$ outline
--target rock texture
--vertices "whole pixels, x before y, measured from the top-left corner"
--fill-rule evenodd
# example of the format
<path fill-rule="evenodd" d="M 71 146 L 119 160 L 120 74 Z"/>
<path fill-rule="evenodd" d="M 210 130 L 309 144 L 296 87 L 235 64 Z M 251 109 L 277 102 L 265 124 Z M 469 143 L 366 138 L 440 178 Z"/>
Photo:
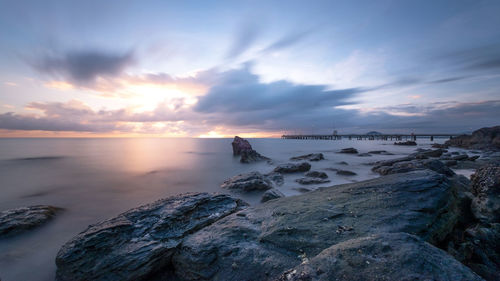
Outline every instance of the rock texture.
<path fill-rule="evenodd" d="M 277 189 L 274 188 L 269 190 L 264 193 L 261 199 L 261 202 L 267 202 L 267 201 L 283 197 L 285 197 L 285 195 Z"/>
<path fill-rule="evenodd" d="M 232 143 L 233 153 L 233 155 L 241 155 L 240 162 L 244 163 L 248 163 L 260 161 L 265 160 L 270 160 L 270 159 L 264 156 L 263 156 L 254 150 L 248 141 L 244 139 L 237 136 L 236 135 Z"/>
<path fill-rule="evenodd" d="M 329 177 L 328 176 L 326 173 L 318 171 L 310 171 L 305 174 L 306 177 L 312 177 L 325 179 Z"/>
<path fill-rule="evenodd" d="M 130 210 L 114 218 L 92 225 L 63 246 L 56 256 L 57 271 L 56 280 L 147 280 L 157 272 L 165 269 L 170 263 L 171 256 L 175 253 L 177 247 L 186 236 L 223 218 L 241 209 L 245 204 L 241 201 L 225 195 L 211 195 L 204 193 L 199 193 L 170 197 Z"/>
<path fill-rule="evenodd" d="M 274 170 L 274 172 L 281 173 L 289 173 L 306 172 L 310 170 L 311 166 L 309 163 L 305 162 L 300 162 L 302 163 L 287 163 L 278 165 Z"/>
<path fill-rule="evenodd" d="M 324 178 L 308 177 L 303 177 L 305 178 L 300 178 L 295 180 L 297 183 L 305 185 L 318 184 L 327 183 L 331 181 L 329 180 Z"/>
<path fill-rule="evenodd" d="M 0 238 L 8 237 L 14 235 L 18 234 L 41 225 L 52 219 L 56 214 L 56 213 L 62 209 L 56 207 L 44 205 L 36 205 L 34 206 L 12 209 L 0 212 Z"/>
<path fill-rule="evenodd" d="M 223 182 L 221 186 L 223 188 L 234 190 L 246 191 L 263 190 L 267 190 L 272 188 L 273 186 L 272 182 L 265 176 L 258 172 L 251 172 L 244 174 L 240 174 L 229 179 Z"/>
<path fill-rule="evenodd" d="M 384 165 L 383 162 L 376 166 L 372 168 L 373 171 L 378 173 L 382 175 L 401 173 L 417 170 L 429 169 L 448 176 L 452 176 L 456 174 L 446 165 L 442 162 L 438 160 L 434 159 L 425 159 L 421 160 L 417 159 L 416 160 L 406 161 L 402 161 L 394 163 L 390 165 Z"/>
<path fill-rule="evenodd" d="M 290 158 L 290 160 L 295 161 L 307 160 L 310 161 L 318 161 L 323 160 L 325 159 L 323 154 L 321 153 L 313 153 L 305 155 L 299 156 L 298 156 Z"/>
<path fill-rule="evenodd" d="M 429 280 L 442 281 L 464 281 L 483 280 L 479 276 L 443 251 L 434 247 L 415 236 L 404 233 L 393 233 L 389 234 L 381 234 L 353 239 L 337 244 L 326 249 L 310 260 L 304 260 L 302 264 L 282 274 L 278 281 L 327 281 L 331 280 L 346 281 L 354 280 L 363 281 L 416 280 L 425 281 Z"/>
<path fill-rule="evenodd" d="M 471 176 L 472 188 L 472 192 L 474 196 L 471 207 L 474 216 L 483 223 L 500 223 L 500 164 L 490 164 L 492 165 L 485 166 L 479 169 Z"/>
<path fill-rule="evenodd" d="M 496 150 L 500 149 L 500 126 L 496 126 L 494 127 L 488 127 L 482 128 L 473 132 L 472 135 L 462 135 L 451 139 L 445 142 L 445 145 L 465 148 L 472 149 L 494 149 Z"/>

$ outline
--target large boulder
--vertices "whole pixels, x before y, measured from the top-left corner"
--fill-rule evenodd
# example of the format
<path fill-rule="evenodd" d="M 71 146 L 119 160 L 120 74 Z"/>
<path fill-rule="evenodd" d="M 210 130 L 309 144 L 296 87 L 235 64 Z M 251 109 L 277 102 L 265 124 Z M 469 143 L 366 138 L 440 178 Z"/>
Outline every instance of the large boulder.
<path fill-rule="evenodd" d="M 417 170 L 429 169 L 448 176 L 454 176 L 455 174 L 446 164 L 436 159 L 415 159 L 404 157 L 406 158 L 395 159 L 386 161 L 382 161 L 375 163 L 376 165 L 371 170 L 382 175 L 401 173 Z"/>
<path fill-rule="evenodd" d="M 249 142 L 245 139 L 238 137 L 240 136 L 235 136 L 235 137 L 232 143 L 233 153 L 235 155 L 241 155 L 242 151 L 252 150 L 252 147 Z"/>
<path fill-rule="evenodd" d="M 331 280 L 344 281 L 356 280 L 361 281 L 417 280 L 425 281 L 429 280 L 440 281 L 478 281 L 483 279 L 442 250 L 434 247 L 415 236 L 404 233 L 386 233 L 348 240 L 330 247 L 311 259 L 305 258 L 301 264 L 283 273 L 276 281 L 327 281 Z"/>
<path fill-rule="evenodd" d="M 243 163 L 250 163 L 265 160 L 270 160 L 270 159 L 264 156 L 263 156 L 254 150 L 248 141 L 244 139 L 237 136 L 236 135 L 232 143 L 233 153 L 235 155 L 241 155 L 240 162 Z"/>
<path fill-rule="evenodd" d="M 45 205 L 37 205 L 33 206 L 12 209 L 0 212 L 0 238 L 2 238 L 18 234 L 41 225 L 52 219 L 56 214 L 56 213 L 62 209 L 56 207 Z"/>
<path fill-rule="evenodd" d="M 306 172 L 310 170 L 311 166 L 309 163 L 305 162 L 300 162 L 302 163 L 287 163 L 278 165 L 274 170 L 274 172 L 281 173 L 289 173 Z"/>
<path fill-rule="evenodd" d="M 471 208 L 474 215 L 477 219 L 484 223 L 495 223 L 500 222 L 500 164 L 492 164 L 480 168 L 471 176 L 472 188 L 472 193 L 474 194 L 474 198 L 472 202 Z"/>
<path fill-rule="evenodd" d="M 267 190 L 272 188 L 273 186 L 272 182 L 265 176 L 258 172 L 251 172 L 244 174 L 240 174 L 229 179 L 223 182 L 222 186 L 220 187 L 232 190 L 248 191 L 261 190 Z"/>
<path fill-rule="evenodd" d="M 473 132 L 472 135 L 462 135 L 451 139 L 445 142 L 446 145 L 460 147 L 470 149 L 500 149 L 500 126 L 496 126 L 494 127 L 488 127 L 482 128 Z"/>
<path fill-rule="evenodd" d="M 170 259 L 183 239 L 188 235 L 221 219 L 241 209 L 246 204 L 227 195 L 212 195 L 205 193 L 196 193 L 176 196 L 160 200 L 128 211 L 116 217 L 90 226 L 64 245 L 57 254 L 56 261 L 57 269 L 56 280 L 146 280 L 159 270 L 165 269 L 170 263 Z"/>
<path fill-rule="evenodd" d="M 290 158 L 290 160 L 295 161 L 307 160 L 310 161 L 318 161 L 323 160 L 325 159 L 323 154 L 321 153 L 310 153 L 312 154 L 303 155 Z"/>

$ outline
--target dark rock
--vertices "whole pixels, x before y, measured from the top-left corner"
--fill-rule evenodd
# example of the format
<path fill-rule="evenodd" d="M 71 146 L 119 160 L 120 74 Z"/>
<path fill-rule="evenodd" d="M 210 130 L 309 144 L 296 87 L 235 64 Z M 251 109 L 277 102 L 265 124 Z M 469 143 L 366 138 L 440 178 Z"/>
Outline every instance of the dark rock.
<path fill-rule="evenodd" d="M 58 253 L 56 259 L 57 268 L 56 279 L 61 281 L 66 280 L 148 280 L 151 275 L 168 267 L 172 256 L 183 239 L 190 234 L 219 220 L 241 209 L 246 204 L 227 195 L 211 195 L 203 193 L 176 196 L 160 200 L 128 211 L 114 218 L 90 226 L 84 231 L 65 244 Z"/>
<path fill-rule="evenodd" d="M 495 127 L 488 127 L 482 128 L 473 132 L 472 135 L 462 135 L 451 139 L 445 142 L 446 145 L 465 148 L 470 149 L 500 149 L 500 125 Z"/>
<path fill-rule="evenodd" d="M 415 236 L 404 233 L 386 233 L 349 240 L 329 247 L 316 256 L 309 260 L 305 257 L 300 265 L 284 272 L 276 281 L 313 281 L 342 280 L 346 281 L 355 280 L 418 280 L 453 281 L 457 280 L 468 281 L 483 279 L 442 250 L 436 248 Z"/>
<path fill-rule="evenodd" d="M 272 182 L 265 176 L 258 172 L 252 172 L 250 173 L 237 175 L 225 181 L 221 186 L 223 188 L 234 190 L 248 191 L 261 190 L 267 190 L 273 188 Z"/>
<path fill-rule="evenodd" d="M 404 161 L 394 162 L 388 161 L 384 162 L 380 162 L 372 168 L 372 171 L 377 172 L 382 175 L 394 174 L 399 173 L 403 173 L 415 170 L 428 169 L 435 171 L 439 173 L 448 176 L 452 176 L 456 174 L 442 162 L 438 160 L 434 160 L 426 159 L 420 160 L 415 160 Z M 389 163 L 391 165 L 385 165 Z"/>
<path fill-rule="evenodd" d="M 452 157 L 452 161 L 453 160 L 461 161 L 466 160 L 468 159 L 468 155 L 464 154 L 460 154 L 462 155 L 459 155 Z"/>
<path fill-rule="evenodd" d="M 305 155 L 290 158 L 290 160 L 295 161 L 305 160 L 314 161 L 318 161 L 323 160 L 325 159 L 323 154 L 321 153 L 313 153 Z"/>
<path fill-rule="evenodd" d="M 261 199 L 261 202 L 267 202 L 267 201 L 283 197 L 285 197 L 285 195 L 281 192 L 278 190 L 274 188 L 271 189 L 266 191 L 263 195 Z"/>
<path fill-rule="evenodd" d="M 442 156 L 443 154 L 443 153 L 447 152 L 446 150 L 442 149 L 438 149 L 432 150 L 434 149 L 430 149 L 428 150 L 418 151 L 420 152 L 416 153 L 416 156 L 423 156 L 436 158 Z"/>
<path fill-rule="evenodd" d="M 451 166 L 455 166 L 457 165 L 457 161 L 455 160 L 447 160 L 443 162 L 446 166 L 450 167 Z"/>
<path fill-rule="evenodd" d="M 478 155 L 473 155 L 475 156 L 468 157 L 468 159 L 466 160 L 470 161 L 474 161 L 480 158 L 480 156 Z"/>
<path fill-rule="evenodd" d="M 371 157 L 372 155 L 368 153 L 361 153 L 356 156 L 363 157 Z"/>
<path fill-rule="evenodd" d="M 270 159 L 264 156 L 263 156 L 254 150 L 248 141 L 244 139 L 237 136 L 236 135 L 232 143 L 233 153 L 235 155 L 241 155 L 240 163 L 248 163 L 266 160 L 270 160 Z"/>
<path fill-rule="evenodd" d="M 295 180 L 297 183 L 305 185 L 315 184 L 319 184 L 326 183 L 330 182 L 330 180 L 322 178 L 306 177 L 302 178 L 300 178 Z"/>
<path fill-rule="evenodd" d="M 283 272 L 300 264 L 308 257 L 312 258 L 324 250 L 345 241 L 386 233 L 404 232 L 418 236 L 423 240 L 436 245 L 442 242 L 448 236 L 461 215 L 459 208 L 462 199 L 457 196 L 457 190 L 463 185 L 455 177 L 451 178 L 426 170 L 382 177 L 368 181 L 325 188 L 300 195 L 272 200 L 240 212 L 226 217 L 186 237 L 172 258 L 173 269 L 168 268 L 174 275 L 164 280 L 229 280 L 272 280 L 279 277 Z M 417 269 L 415 265 L 420 261 L 413 261 L 409 264 L 399 263 L 398 271 L 405 271 L 412 278 L 430 268 Z M 393 273 L 387 272 L 380 276 L 379 280 L 392 280 Z M 463 272 L 463 268 L 456 264 L 456 273 Z M 432 271 L 438 278 L 442 273 Z M 373 280 L 375 276 L 368 276 L 366 280 Z M 416 256 L 421 251 L 410 251 Z M 374 247 L 383 247 L 377 243 Z M 432 270 L 440 270 L 439 266 Z M 398 244 L 394 244 L 396 251 Z"/>
<path fill-rule="evenodd" d="M 328 175 L 326 173 L 318 171 L 312 171 L 308 172 L 304 175 L 307 177 L 324 178 L 322 179 L 328 178 Z"/>
<path fill-rule="evenodd" d="M 415 146 L 418 144 L 414 141 L 407 141 L 403 142 L 394 142 L 394 145 L 400 145 L 411 146 Z"/>
<path fill-rule="evenodd" d="M 478 169 L 471 177 L 471 186 L 474 197 L 472 202 L 471 209 L 475 217 L 483 223 L 495 223 L 500 222 L 500 165 L 496 164 L 492 164 Z"/>
<path fill-rule="evenodd" d="M 352 148 L 348 148 L 340 149 L 342 150 L 338 153 L 354 154 L 357 154 L 358 153 L 357 149 L 350 147 Z"/>
<path fill-rule="evenodd" d="M 336 164 L 343 165 L 349 165 L 347 162 L 343 161 L 339 162 Z"/>
<path fill-rule="evenodd" d="M 373 151 L 367 152 L 371 154 L 387 155 L 395 155 L 392 153 L 388 152 L 384 150 L 375 150 L 377 151 Z"/>
<path fill-rule="evenodd" d="M 266 173 L 265 177 L 275 183 L 275 184 L 279 186 L 283 185 L 284 181 L 284 178 L 282 174 L 277 172 L 272 172 L 267 174 Z"/>
<path fill-rule="evenodd" d="M 449 147 L 449 145 L 445 144 L 441 144 L 435 143 L 431 145 L 433 146 L 431 147 L 435 148 L 448 149 Z"/>
<path fill-rule="evenodd" d="M 24 207 L 13 209 L 8 210 L 0 212 L 0 238 L 8 237 L 14 235 L 18 234 L 41 225 L 52 219 L 58 211 L 63 210 L 56 207 L 45 205 L 36 205 L 34 206 Z"/>
<path fill-rule="evenodd" d="M 306 172 L 310 170 L 311 166 L 309 163 L 305 162 L 300 162 L 302 163 L 287 163 L 278 165 L 274 170 L 274 172 L 283 173 L 289 173 Z"/>
<path fill-rule="evenodd" d="M 358 174 L 356 173 L 351 171 L 345 170 L 338 170 L 335 172 L 339 175 L 348 176 L 354 176 Z"/>

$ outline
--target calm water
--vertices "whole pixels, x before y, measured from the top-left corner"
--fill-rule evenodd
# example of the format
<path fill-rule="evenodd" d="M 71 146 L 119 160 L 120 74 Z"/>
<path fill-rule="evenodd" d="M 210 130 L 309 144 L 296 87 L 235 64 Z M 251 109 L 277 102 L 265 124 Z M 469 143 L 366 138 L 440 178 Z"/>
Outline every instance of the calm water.
<path fill-rule="evenodd" d="M 226 192 L 219 187 L 224 180 L 239 173 L 254 171 L 269 172 L 275 167 L 267 163 L 242 164 L 232 154 L 231 139 L 157 139 L 0 139 L 0 211 L 12 208 L 40 204 L 47 204 L 65 208 L 63 212 L 46 225 L 16 237 L 0 240 L 0 277 L 1 281 L 32 280 L 53 280 L 55 275 L 55 257 L 61 245 L 91 224 L 114 216 L 131 208 L 168 196 L 191 191 Z M 251 139 L 251 143 L 258 152 L 273 159 L 274 164 L 287 161 L 290 157 L 315 152 L 323 152 L 327 160 L 314 163 L 312 169 L 339 168 L 354 171 L 359 175 L 352 177 L 343 177 L 326 170 L 332 182 L 323 186 L 359 181 L 378 176 L 370 171 L 370 167 L 366 163 L 382 159 L 396 158 L 414 151 L 415 147 L 394 146 L 389 141 L 331 141 L 309 140 Z M 334 153 L 344 147 L 355 147 L 361 152 L 376 150 L 386 150 L 397 155 L 364 157 Z M 301 175 L 285 176 L 285 185 L 277 188 L 287 195 L 300 194 L 294 189 L 301 186 L 293 181 Z M 261 194 L 236 194 L 251 204 L 258 204 Z M 419 140 L 419 147 L 428 148 L 430 143 L 426 140 Z M 340 160 L 348 162 L 349 166 L 339 165 Z"/>

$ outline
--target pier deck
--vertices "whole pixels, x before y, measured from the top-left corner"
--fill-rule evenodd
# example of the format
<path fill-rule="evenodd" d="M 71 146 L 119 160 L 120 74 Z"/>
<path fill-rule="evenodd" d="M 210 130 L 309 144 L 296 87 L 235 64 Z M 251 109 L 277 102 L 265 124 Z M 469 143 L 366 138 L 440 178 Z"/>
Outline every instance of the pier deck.
<path fill-rule="evenodd" d="M 354 139 L 357 140 L 394 140 L 415 140 L 418 138 L 429 138 L 432 142 L 436 138 L 452 138 L 460 135 L 458 134 L 382 134 L 378 135 L 358 134 L 338 134 L 336 135 L 282 135 L 281 139 L 292 139 L 315 140 L 339 140 L 343 138 L 347 138 L 350 140 Z"/>

